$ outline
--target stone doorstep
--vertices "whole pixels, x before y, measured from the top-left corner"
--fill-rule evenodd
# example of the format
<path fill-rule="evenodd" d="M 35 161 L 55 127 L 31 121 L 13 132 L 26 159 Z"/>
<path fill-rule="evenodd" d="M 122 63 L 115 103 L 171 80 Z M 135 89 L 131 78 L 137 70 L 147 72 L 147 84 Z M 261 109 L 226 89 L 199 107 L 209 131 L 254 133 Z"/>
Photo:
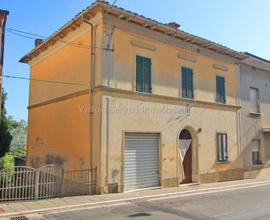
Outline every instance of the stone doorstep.
<path fill-rule="evenodd" d="M 77 208 L 90 206 L 103 205 L 113 204 L 122 201 L 134 200 L 143 197 L 151 197 L 164 196 L 167 192 L 168 194 L 175 193 L 183 193 L 191 191 L 212 189 L 210 188 L 215 187 L 227 187 L 237 185 L 243 185 L 253 183 L 259 183 L 265 181 L 270 181 L 268 177 L 267 179 L 253 180 L 249 180 L 235 181 L 220 183 L 216 183 L 197 185 L 189 185 L 183 186 L 176 188 L 169 188 L 153 189 L 141 191 L 137 191 L 124 193 L 110 194 L 97 195 L 81 196 L 69 197 L 52 199 L 35 201 L 21 201 L 17 202 L 2 204 L 0 202 L 0 220 L 3 217 L 18 215 L 23 214 L 31 214 L 39 212 L 46 212 L 53 211 L 62 210 L 70 208 Z"/>

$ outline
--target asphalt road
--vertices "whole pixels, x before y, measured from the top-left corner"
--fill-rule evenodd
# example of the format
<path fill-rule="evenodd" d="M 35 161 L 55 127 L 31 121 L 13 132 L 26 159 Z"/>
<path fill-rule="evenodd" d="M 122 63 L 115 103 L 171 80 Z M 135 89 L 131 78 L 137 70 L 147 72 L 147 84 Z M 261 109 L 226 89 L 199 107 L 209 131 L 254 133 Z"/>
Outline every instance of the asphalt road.
<path fill-rule="evenodd" d="M 258 219 L 270 219 L 270 185 L 244 189 L 239 189 L 231 191 L 217 192 L 206 194 L 176 198 L 170 198 L 152 201 L 144 200 L 136 201 L 109 207 L 89 209 L 84 209 L 67 212 L 57 213 L 44 215 L 41 219 L 46 220 L 53 220 L 57 219 L 66 220 L 97 220 L 124 220 L 128 219 L 141 220 L 147 219 L 152 220 L 196 219 L 200 220 L 209 219 Z"/>

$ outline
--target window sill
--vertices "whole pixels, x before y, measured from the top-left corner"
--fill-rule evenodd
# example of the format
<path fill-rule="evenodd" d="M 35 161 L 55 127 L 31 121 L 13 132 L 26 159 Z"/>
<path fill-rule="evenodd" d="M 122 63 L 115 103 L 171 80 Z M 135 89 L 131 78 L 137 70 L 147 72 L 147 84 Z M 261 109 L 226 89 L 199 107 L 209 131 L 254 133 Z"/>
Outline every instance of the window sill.
<path fill-rule="evenodd" d="M 222 103 L 223 102 L 216 102 L 216 104 L 221 105 L 226 105 L 226 102 Z"/>
<path fill-rule="evenodd" d="M 215 163 L 221 165 L 224 164 L 229 164 L 231 162 L 229 161 L 218 161 Z"/>
<path fill-rule="evenodd" d="M 251 112 L 249 113 L 251 116 L 260 117 L 261 115 L 261 113 L 257 112 Z"/>
<path fill-rule="evenodd" d="M 194 101 L 194 98 L 182 97 L 182 99 L 190 101 Z"/>
<path fill-rule="evenodd" d="M 137 90 L 134 92 L 141 94 L 152 95 L 152 92 L 138 91 Z"/>
<path fill-rule="evenodd" d="M 262 164 L 253 164 L 254 169 L 255 168 L 260 168 L 265 166 Z"/>

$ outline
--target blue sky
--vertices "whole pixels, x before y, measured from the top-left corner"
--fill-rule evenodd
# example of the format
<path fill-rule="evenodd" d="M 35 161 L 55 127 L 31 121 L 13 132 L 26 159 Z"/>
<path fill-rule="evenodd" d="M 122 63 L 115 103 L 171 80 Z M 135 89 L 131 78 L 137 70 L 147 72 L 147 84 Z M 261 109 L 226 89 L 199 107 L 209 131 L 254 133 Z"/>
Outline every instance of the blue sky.
<path fill-rule="evenodd" d="M 165 1 L 161 0 L 117 0 L 117 5 L 138 13 L 165 23 L 175 21 L 181 25 L 181 29 L 240 51 L 247 51 L 270 60 L 270 27 L 269 23 L 270 19 L 270 15 L 269 11 L 270 5 L 270 0 L 221 0 L 217 1 L 209 0 L 169 0 Z M 1 0 L 0 8 L 5 9 L 10 11 L 7 24 L 7 28 L 13 28 L 41 35 L 48 36 L 64 24 L 76 14 L 93 2 L 93 0 L 28 0 L 24 1 L 18 0 Z M 34 41 L 16 36 L 7 32 L 5 46 L 4 74 L 9 75 L 15 75 L 25 77 L 29 77 L 29 69 L 28 65 L 19 63 L 18 60 L 34 47 Z M 8 94 L 8 100 L 6 104 L 9 115 L 13 115 L 15 119 L 27 119 L 28 92 L 29 82 L 27 81 L 11 79 L 4 79 L 4 87 Z M 114 1 L 110 0 L 110 4 Z"/>

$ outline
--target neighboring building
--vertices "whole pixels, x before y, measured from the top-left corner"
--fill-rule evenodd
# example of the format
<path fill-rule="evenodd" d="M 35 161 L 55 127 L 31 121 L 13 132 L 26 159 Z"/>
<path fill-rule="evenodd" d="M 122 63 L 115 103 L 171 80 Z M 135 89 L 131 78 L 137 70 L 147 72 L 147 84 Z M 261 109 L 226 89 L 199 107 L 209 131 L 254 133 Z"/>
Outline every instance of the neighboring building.
<path fill-rule="evenodd" d="M 243 178 L 243 168 L 240 151 L 240 134 L 238 125 L 240 105 L 238 97 L 239 63 L 249 56 L 182 31 L 176 23 L 163 24 L 98 0 L 20 60 L 31 65 L 31 77 L 56 82 L 54 83 L 31 81 L 30 88 L 27 164 L 38 167 L 46 163 L 55 163 L 64 166 L 66 170 L 97 168 L 99 193 L 117 192 L 160 185 L 164 187 L 177 186 L 181 183 L 194 182 L 213 182 Z"/>
<path fill-rule="evenodd" d="M 270 61 L 261 58 L 248 53 L 249 58 L 244 60 L 240 66 L 240 96 L 242 108 L 240 112 L 241 116 L 241 152 L 243 160 L 243 165 L 246 177 L 252 177 L 261 176 L 266 174 L 270 175 L 269 169 L 270 161 L 270 116 Z"/>
<path fill-rule="evenodd" d="M 0 9 L 0 105 L 1 107 L 2 100 L 2 72 L 3 68 L 4 52 L 4 46 L 5 32 L 5 28 L 7 17 L 9 13 L 8 11 Z M 0 109 L 0 116 L 1 114 L 1 108 Z"/>

